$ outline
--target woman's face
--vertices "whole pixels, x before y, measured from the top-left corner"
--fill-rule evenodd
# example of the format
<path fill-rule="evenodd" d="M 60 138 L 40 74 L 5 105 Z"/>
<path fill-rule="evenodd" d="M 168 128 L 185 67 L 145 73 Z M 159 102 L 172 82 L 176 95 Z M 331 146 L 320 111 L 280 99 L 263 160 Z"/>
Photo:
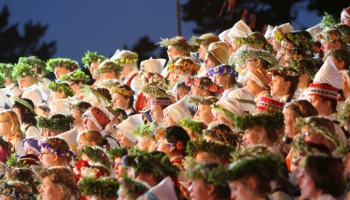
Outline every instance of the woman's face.
<path fill-rule="evenodd" d="M 178 123 L 174 121 L 170 115 L 166 114 L 164 116 L 163 123 L 165 127 L 174 126 L 178 126 Z"/>
<path fill-rule="evenodd" d="M 272 97 L 281 97 L 288 94 L 285 93 L 286 89 L 286 83 L 283 79 L 282 77 L 276 76 L 272 76 L 272 81 L 269 83 L 271 90 L 270 92 Z"/>
<path fill-rule="evenodd" d="M 257 130 L 253 128 L 248 128 L 250 129 L 246 129 L 244 132 L 243 140 L 246 145 L 249 146 L 254 145 L 262 143 L 261 142 L 260 130 Z"/>
<path fill-rule="evenodd" d="M 164 139 L 160 139 L 157 144 L 157 151 L 159 151 L 163 152 L 169 156 L 170 158 L 171 152 L 171 146 L 170 148 L 168 143 L 167 143 L 166 139 L 162 138 Z"/>
<path fill-rule="evenodd" d="M 114 161 L 115 161 L 114 169 L 116 176 L 117 179 L 122 178 L 123 174 L 125 174 L 125 169 L 123 165 L 121 164 L 122 162 L 122 158 L 117 157 Z"/>
<path fill-rule="evenodd" d="M 88 141 L 84 140 L 82 136 L 81 135 L 78 139 L 78 144 L 77 149 L 79 150 L 83 149 L 86 145 L 91 145 Z"/>
<path fill-rule="evenodd" d="M 72 108 L 74 109 L 71 109 L 71 114 L 74 119 L 75 119 L 75 123 L 80 124 L 83 122 L 82 118 L 82 114 L 76 109 Z"/>
<path fill-rule="evenodd" d="M 246 61 L 244 66 L 247 71 L 251 71 L 256 69 L 260 69 L 262 67 L 259 67 L 258 60 L 255 58 L 248 57 L 247 56 Z"/>
<path fill-rule="evenodd" d="M 175 92 L 175 94 L 174 94 L 176 98 L 176 101 L 179 101 L 186 96 L 189 92 L 182 88 L 178 88 Z"/>
<path fill-rule="evenodd" d="M 208 194 L 207 196 L 208 191 L 207 184 L 201 179 L 196 179 L 192 181 L 191 185 L 188 189 L 190 193 L 190 196 L 192 200 L 199 200 L 208 199 Z"/>
<path fill-rule="evenodd" d="M 229 82 L 228 81 L 230 76 L 229 74 L 223 75 L 225 74 L 219 75 L 221 74 L 214 74 L 213 77 L 213 82 L 220 86 L 225 87 L 229 85 Z"/>
<path fill-rule="evenodd" d="M 284 120 L 285 130 L 289 132 L 294 130 L 294 117 L 292 113 L 289 108 L 285 108 L 283 111 L 284 116 Z"/>
<path fill-rule="evenodd" d="M 11 136 L 11 133 L 8 131 L 11 130 L 12 125 L 12 121 L 10 120 L 2 119 L 4 120 L 0 120 L 0 134 L 6 137 L 7 140 L 7 137 Z"/>
<path fill-rule="evenodd" d="M 290 42 L 284 39 L 281 41 L 281 45 L 283 48 L 290 49 L 294 47 L 294 45 Z"/>
<path fill-rule="evenodd" d="M 54 156 L 55 156 L 54 154 L 49 152 L 46 148 L 41 148 L 41 153 L 39 157 L 40 160 L 43 166 L 48 167 L 54 166 Z"/>
<path fill-rule="evenodd" d="M 211 54 L 207 53 L 207 55 L 206 55 L 204 60 L 203 65 L 206 70 L 207 71 L 212 68 L 216 67 L 216 63 L 213 57 L 209 56 Z"/>
<path fill-rule="evenodd" d="M 119 140 L 121 146 L 124 147 L 132 147 L 136 144 L 134 143 L 127 138 L 123 133 L 119 133 L 121 134 L 120 138 L 120 142 Z M 119 129 L 117 132 L 121 132 Z"/>
<path fill-rule="evenodd" d="M 198 120 L 206 124 L 207 125 L 209 125 L 213 120 L 213 115 L 211 111 L 211 107 L 209 105 L 199 104 L 198 107 L 198 109 L 196 113 L 195 112 L 194 120 Z"/>
<path fill-rule="evenodd" d="M 122 95 L 118 93 L 114 93 L 112 96 L 112 100 L 114 105 L 121 108 L 125 109 L 127 107 L 128 103 L 128 101 L 126 101 L 130 98 L 127 98 Z"/>
<path fill-rule="evenodd" d="M 46 177 L 42 179 L 42 184 L 39 190 L 40 194 L 42 195 L 42 199 L 49 200 L 61 200 L 62 198 L 61 190 L 59 189 L 58 185 L 52 182 L 49 178 L 50 177 Z"/>
<path fill-rule="evenodd" d="M 229 186 L 231 193 L 231 197 L 229 198 L 233 199 L 246 200 L 250 200 L 254 199 L 254 195 L 253 197 L 254 192 L 246 185 L 248 184 L 243 184 L 242 182 L 238 180 L 233 180 L 235 181 L 229 181 Z"/>
<path fill-rule="evenodd" d="M 260 92 L 262 88 L 251 78 L 249 77 L 247 77 L 244 83 L 244 85 L 247 91 L 253 95 L 256 96 L 259 94 L 259 90 Z"/>
<path fill-rule="evenodd" d="M 316 194 L 320 191 L 317 189 L 316 188 L 315 183 L 309 174 L 303 169 L 301 169 L 298 176 L 299 183 L 299 187 L 301 192 L 301 198 L 304 199 L 314 199 Z"/>
<path fill-rule="evenodd" d="M 170 61 L 172 61 L 176 60 L 176 58 L 180 57 L 182 54 L 183 53 L 177 50 L 172 46 L 168 46 L 168 48 L 167 53 Z"/>
<path fill-rule="evenodd" d="M 141 137 L 140 137 L 137 142 L 137 147 L 141 150 L 149 151 L 148 150 L 150 144 L 150 141 L 148 139 Z"/>
<path fill-rule="evenodd" d="M 162 122 L 164 117 L 163 113 L 163 109 L 162 109 L 161 105 L 151 105 L 151 110 L 150 114 L 152 118 L 153 122 L 160 123 Z"/>
<path fill-rule="evenodd" d="M 70 69 L 63 67 L 55 67 L 54 69 L 54 73 L 56 77 L 57 80 L 59 80 L 62 74 L 63 75 L 70 73 L 71 71 Z"/>

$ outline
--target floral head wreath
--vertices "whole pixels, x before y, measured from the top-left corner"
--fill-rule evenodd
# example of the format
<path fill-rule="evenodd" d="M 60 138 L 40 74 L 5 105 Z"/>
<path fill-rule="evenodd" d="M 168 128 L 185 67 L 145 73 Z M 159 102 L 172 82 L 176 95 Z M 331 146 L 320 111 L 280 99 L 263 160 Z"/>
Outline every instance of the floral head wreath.
<path fill-rule="evenodd" d="M 223 165 L 218 164 L 216 163 L 212 163 L 204 162 L 202 163 L 197 163 L 194 167 L 190 169 L 186 169 L 185 176 L 191 180 L 200 179 L 205 181 L 206 182 L 214 184 L 217 188 L 219 186 L 228 188 L 228 184 L 225 177 L 220 175 L 222 171 L 228 169 Z"/>
<path fill-rule="evenodd" d="M 23 78 L 27 76 L 36 77 L 34 78 L 38 77 L 38 73 L 37 75 L 36 71 L 32 70 L 30 65 L 25 63 L 18 63 L 14 65 L 12 75 L 14 77 L 21 77 Z"/>
<path fill-rule="evenodd" d="M 240 147 L 241 143 L 241 139 L 240 138 L 237 134 L 230 130 L 220 128 L 220 124 L 213 124 L 215 125 L 210 125 L 207 129 L 203 130 L 203 135 L 211 137 L 228 145 L 239 147 Z"/>
<path fill-rule="evenodd" d="M 250 57 L 253 58 L 261 60 L 267 62 L 269 66 L 275 66 L 276 63 L 277 65 L 277 61 L 275 58 L 269 51 L 253 49 L 248 47 L 242 46 L 244 47 L 239 48 L 235 54 L 236 62 L 238 64 L 243 64 L 247 61 L 245 60 Z"/>
<path fill-rule="evenodd" d="M 122 95 L 126 97 L 131 97 L 133 96 L 135 92 L 131 89 L 129 90 L 123 87 L 123 85 L 121 85 L 117 87 L 112 87 L 111 89 L 111 93 L 117 93 Z"/>
<path fill-rule="evenodd" d="M 36 114 L 33 107 L 26 101 L 20 98 L 15 96 L 11 96 L 10 99 L 11 101 L 16 102 L 17 102 L 23 105 L 36 115 Z"/>
<path fill-rule="evenodd" d="M 245 37 L 239 37 L 235 38 L 236 43 L 242 45 L 254 46 L 257 47 L 262 48 L 270 52 L 274 51 L 273 50 L 273 46 L 269 43 L 260 39 L 254 35 L 256 33 L 253 33 L 249 34 Z"/>
<path fill-rule="evenodd" d="M 108 72 L 112 71 L 119 72 L 123 71 L 124 67 L 120 65 L 115 63 L 115 62 L 107 60 L 105 60 L 105 61 L 101 63 L 99 67 L 95 72 L 96 75 L 100 75 L 102 73 Z"/>
<path fill-rule="evenodd" d="M 115 147 L 111 149 L 108 152 L 109 159 L 113 162 L 114 162 L 114 159 L 117 158 L 121 158 L 126 155 L 128 155 L 128 149 L 123 147 L 119 148 Z"/>
<path fill-rule="evenodd" d="M 186 53 L 186 54 L 191 52 L 192 50 L 197 49 L 197 48 L 198 47 L 189 45 L 185 38 L 181 36 L 177 36 L 170 39 L 166 38 L 167 39 L 162 39 L 161 37 L 161 41 L 156 44 L 158 44 L 162 47 L 166 47 L 170 46 L 174 47 L 178 51 Z M 193 52 L 195 52 L 194 50 Z"/>
<path fill-rule="evenodd" d="M 0 194 L 10 197 L 11 199 L 22 200 L 32 200 L 36 199 L 32 193 L 33 192 L 25 192 L 16 187 L 15 184 L 19 184 L 18 183 L 22 185 L 28 186 L 28 188 L 30 188 L 29 186 L 21 182 L 17 181 L 13 181 L 7 182 L 8 181 L 3 181 L 1 182 L 0 183 Z"/>
<path fill-rule="evenodd" d="M 178 122 L 179 126 L 183 127 L 187 127 L 188 128 L 192 131 L 198 136 L 202 136 L 203 127 L 202 129 L 200 123 L 202 122 L 194 120 L 193 120 L 190 118 L 185 118 L 179 121 Z"/>
<path fill-rule="evenodd" d="M 160 74 L 151 72 L 142 71 L 140 74 L 141 78 L 141 81 L 145 82 L 145 84 L 154 86 L 158 86 L 165 89 L 168 89 L 170 83 L 169 79 L 164 77 Z"/>
<path fill-rule="evenodd" d="M 66 58 L 57 58 L 55 59 L 51 59 L 47 61 L 46 70 L 50 71 L 54 71 L 54 68 L 57 67 L 63 67 L 68 69 L 72 71 L 78 70 L 79 66 L 77 61 Z"/>
<path fill-rule="evenodd" d="M 223 174 L 228 178 L 225 180 L 237 180 L 248 175 L 251 175 L 259 173 L 259 177 L 266 178 L 266 181 L 269 181 L 269 179 L 276 180 L 281 176 L 280 169 L 281 171 L 281 166 L 283 162 L 281 158 L 278 156 L 271 154 L 263 154 L 261 155 L 257 155 L 252 157 L 248 157 L 240 159 L 232 163 L 228 166 L 228 170 Z"/>
<path fill-rule="evenodd" d="M 132 63 L 136 63 L 138 60 L 138 54 L 135 52 L 128 51 L 129 54 L 130 52 L 130 55 L 123 55 L 119 58 L 114 61 L 117 65 L 128 64 Z"/>
<path fill-rule="evenodd" d="M 83 178 L 95 178 L 108 177 L 110 174 L 110 170 L 108 169 L 104 166 L 98 163 L 98 164 L 89 163 L 88 161 L 83 160 L 79 160 L 75 162 L 75 166 L 73 169 L 73 171 L 75 175 L 78 179 Z"/>
<path fill-rule="evenodd" d="M 31 56 L 29 57 L 20 57 L 18 61 L 20 63 L 24 63 L 30 65 L 33 70 L 35 70 L 40 69 L 42 72 L 42 74 L 46 74 L 48 72 L 54 72 L 52 71 L 47 71 L 46 66 L 46 65 L 45 61 L 42 60 L 35 56 Z"/>
<path fill-rule="evenodd" d="M 141 87 L 141 91 L 146 94 L 151 94 L 155 96 L 155 98 L 159 97 L 168 98 L 171 96 L 166 92 L 166 90 L 158 86 L 146 85 L 145 85 Z"/>
<path fill-rule="evenodd" d="M 77 82 L 82 82 L 84 85 L 90 78 L 90 77 L 84 73 L 84 72 L 79 69 L 79 70 L 71 72 L 67 74 L 65 74 L 60 77 L 60 81 L 64 81 Z"/>
<path fill-rule="evenodd" d="M 117 194 L 120 183 L 119 183 L 118 179 L 110 177 L 105 177 L 96 179 L 92 178 L 83 178 L 79 180 L 78 185 L 79 190 L 82 196 L 96 196 L 103 199 L 106 198 L 117 198 L 119 194 Z"/>
<path fill-rule="evenodd" d="M 349 57 L 350 53 L 348 51 L 346 55 L 345 53 L 345 55 L 340 53 L 339 51 L 344 51 L 341 49 L 335 48 L 337 49 L 332 49 L 328 51 L 327 52 L 326 56 L 324 57 L 333 56 L 337 58 L 340 58 L 341 60 L 350 62 L 350 55 Z"/>
<path fill-rule="evenodd" d="M 253 157 L 266 154 L 270 154 L 271 153 L 268 149 L 267 146 L 259 144 L 260 145 L 252 145 L 247 147 L 242 150 L 239 149 L 235 151 L 230 154 L 231 156 L 230 162 L 235 162 L 241 159 L 247 158 L 249 157 Z"/>
<path fill-rule="evenodd" d="M 295 137 L 297 138 L 294 138 L 292 143 L 291 146 L 293 147 L 293 151 L 294 150 L 306 153 L 307 155 L 312 154 L 314 154 L 325 153 L 320 151 L 320 150 L 309 145 L 305 142 L 304 138 L 300 137 Z"/>
<path fill-rule="evenodd" d="M 86 110 L 91 107 L 91 104 L 85 101 L 77 101 L 71 104 L 70 105 L 71 109 L 75 109 L 79 111 L 81 114 L 85 113 Z M 80 106 L 83 105 L 85 106 Z"/>
<path fill-rule="evenodd" d="M 219 65 L 215 67 L 208 70 L 208 74 L 212 77 L 215 74 L 220 74 L 218 75 L 226 74 L 224 75 L 229 74 L 234 74 L 234 75 L 237 79 L 238 75 L 238 71 L 237 73 L 230 65 Z"/>
<path fill-rule="evenodd" d="M 209 91 L 214 93 L 218 95 L 222 93 L 222 88 L 221 88 L 217 85 L 211 81 L 211 79 L 204 77 L 186 77 L 185 79 L 185 83 L 187 86 L 191 86 L 193 85 L 199 87 L 200 89 Z"/>
<path fill-rule="evenodd" d="M 344 24 L 337 24 L 333 26 L 330 28 L 334 28 L 340 31 L 341 31 L 342 34 L 348 37 L 349 40 L 350 34 L 350 27 L 348 25 Z"/>
<path fill-rule="evenodd" d="M 133 134 L 137 137 L 146 137 L 150 139 L 155 141 L 156 140 L 155 138 L 154 131 L 152 131 L 156 128 L 154 124 L 149 125 L 151 126 L 145 126 L 147 125 L 143 123 L 141 126 L 141 127 L 136 128 L 132 133 Z"/>
<path fill-rule="evenodd" d="M 30 168 L 19 167 L 13 168 L 11 168 L 4 165 L 6 164 L 1 163 L 1 170 L 5 170 L 3 172 L 5 171 L 5 175 L 3 178 L 3 180 L 9 181 L 13 183 L 18 181 L 27 185 L 31 189 L 33 194 L 37 194 L 38 192 L 38 188 L 37 190 L 38 183 L 36 179 L 36 175 L 34 171 Z"/>
<path fill-rule="evenodd" d="M 43 149 L 44 148 L 49 151 L 49 152 L 59 156 L 62 157 L 62 156 L 69 157 L 73 156 L 74 154 L 73 152 L 69 150 L 70 151 L 66 151 L 64 150 L 51 147 L 52 146 L 48 143 L 42 140 L 40 140 L 38 141 L 39 147 L 40 145 Z"/>
<path fill-rule="evenodd" d="M 128 117 L 124 109 L 118 107 L 113 105 L 114 104 L 110 103 L 106 106 L 106 109 L 114 115 L 114 118 L 119 119 L 117 120 L 124 121 Z"/>
<path fill-rule="evenodd" d="M 285 62 L 289 63 L 290 67 L 292 67 L 299 70 L 299 71 L 304 73 L 305 74 L 309 76 L 310 80 L 313 80 L 315 76 L 318 71 L 318 70 L 313 61 L 309 59 L 290 59 L 292 60 L 288 60 Z"/>
<path fill-rule="evenodd" d="M 88 145 L 83 148 L 84 149 L 79 150 L 79 155 L 85 154 L 90 159 L 89 164 L 96 165 L 100 164 L 107 168 L 110 171 L 111 163 L 106 152 L 101 147 L 97 146 L 88 146 Z"/>
<path fill-rule="evenodd" d="M 350 144 L 347 142 L 342 142 L 336 150 L 338 155 L 342 157 L 346 157 L 349 152 L 350 154 Z"/>
<path fill-rule="evenodd" d="M 138 172 L 148 172 L 152 173 L 157 176 L 161 175 L 165 177 L 165 176 L 169 176 L 173 178 L 177 177 L 180 171 L 180 169 L 176 166 L 171 163 L 167 155 L 162 153 L 154 154 L 145 151 L 141 151 L 139 152 L 134 154 L 130 154 L 128 155 L 123 157 L 123 162 L 121 163 L 125 166 L 134 168 Z"/>
<path fill-rule="evenodd" d="M 107 59 L 104 56 L 96 54 L 98 53 L 96 52 L 90 52 L 89 50 L 84 54 L 86 55 L 82 58 L 82 62 L 85 68 L 90 69 L 91 66 L 90 66 L 92 62 L 95 62 L 100 63 L 105 60 Z"/>
<path fill-rule="evenodd" d="M 193 140 L 189 141 L 186 147 L 186 152 L 188 155 L 189 156 L 195 157 L 195 155 L 199 152 L 208 152 L 213 154 L 221 159 L 225 159 L 229 158 L 229 153 L 237 149 L 235 148 L 237 147 L 233 146 L 215 142 L 207 141 L 202 138 L 201 138 L 197 140 Z"/>
<path fill-rule="evenodd" d="M 310 121 L 310 118 L 301 118 L 301 117 L 296 119 L 295 127 L 299 130 L 297 131 L 301 130 L 301 128 L 305 126 L 315 131 L 316 133 L 321 135 L 329 142 L 330 146 L 331 149 L 335 149 L 340 143 L 338 136 L 333 132 L 327 128 L 328 127 L 315 123 L 317 122 Z"/>
<path fill-rule="evenodd" d="M 190 96 L 187 98 L 188 102 L 196 104 L 196 105 L 200 104 L 207 105 L 209 106 L 214 104 L 219 100 L 218 98 L 214 96 L 204 97 L 205 98 L 198 96 Z"/>
<path fill-rule="evenodd" d="M 338 114 L 338 119 L 340 123 L 339 125 L 343 127 L 347 130 L 350 130 L 349 123 L 348 123 L 350 115 L 350 103 L 349 101 L 345 101 L 341 106 L 341 107 Z"/>
<path fill-rule="evenodd" d="M 68 96 L 71 97 L 75 95 L 75 91 L 69 86 L 69 84 L 62 82 L 55 82 L 53 81 L 48 84 L 48 89 L 53 91 L 62 92 Z"/>
<path fill-rule="evenodd" d="M 176 61 L 176 62 L 169 66 L 168 67 L 168 71 L 172 72 L 173 71 L 184 71 L 186 72 L 195 71 L 195 72 L 199 70 L 200 66 L 198 63 L 192 61 L 191 58 L 180 58 L 180 59 Z"/>
<path fill-rule="evenodd" d="M 126 194 L 133 194 L 137 196 L 137 197 L 140 196 L 146 192 L 150 189 L 150 186 L 147 184 L 143 182 L 136 180 L 135 180 L 131 178 L 126 175 L 123 175 L 123 177 L 120 181 L 121 183 L 120 188 L 122 188 L 126 190 Z"/>
<path fill-rule="evenodd" d="M 296 46 L 299 46 L 306 50 L 310 50 L 311 46 L 311 41 L 307 38 L 302 35 L 301 32 L 297 31 L 294 31 L 285 33 L 281 28 L 277 28 L 275 33 L 276 40 L 277 42 L 281 42 L 284 39 L 292 43 Z"/>
<path fill-rule="evenodd" d="M 331 42 L 338 41 L 336 40 L 340 41 L 344 41 L 342 40 L 346 41 L 346 36 L 342 35 L 340 31 L 336 29 L 332 28 L 324 30 L 322 32 L 317 34 L 317 39 L 319 40 L 323 40 Z M 332 32 L 334 32 L 333 31 L 337 32 L 338 33 L 340 34 L 333 33 L 329 33 Z"/>
<path fill-rule="evenodd" d="M 286 67 L 281 66 L 274 68 L 272 68 L 268 69 L 267 71 L 270 76 L 278 76 L 282 77 L 291 76 L 300 76 L 301 74 L 300 70 L 298 68 L 290 66 Z"/>
<path fill-rule="evenodd" d="M 276 111 L 272 111 L 274 112 L 261 112 L 255 115 L 250 114 L 236 115 L 234 119 L 234 121 L 235 127 L 239 128 L 241 132 L 242 131 L 252 127 L 257 126 L 265 128 L 271 128 L 280 129 L 283 127 L 284 123 L 284 117 L 283 113 Z"/>
<path fill-rule="evenodd" d="M 63 132 L 70 130 L 75 122 L 75 119 L 71 116 L 73 115 L 68 115 L 62 118 L 59 118 L 51 117 L 55 115 L 53 115 L 49 117 L 39 117 L 37 123 L 38 128 L 46 128 L 50 130 L 64 131 Z"/>
<path fill-rule="evenodd" d="M 4 76 L 4 77 L 9 76 L 11 76 L 12 72 L 14 68 L 14 65 L 9 63 L 0 63 L 0 74 Z"/>

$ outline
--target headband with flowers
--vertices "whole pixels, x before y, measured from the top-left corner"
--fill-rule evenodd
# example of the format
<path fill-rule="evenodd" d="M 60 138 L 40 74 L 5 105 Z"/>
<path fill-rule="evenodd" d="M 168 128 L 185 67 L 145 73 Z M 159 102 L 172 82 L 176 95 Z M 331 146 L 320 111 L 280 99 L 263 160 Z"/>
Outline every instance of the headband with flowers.
<path fill-rule="evenodd" d="M 27 76 L 36 77 L 34 78 L 38 77 L 38 74 L 33 70 L 32 70 L 30 65 L 25 63 L 18 63 L 16 64 L 15 64 L 13 68 L 12 77 L 21 77 L 23 78 Z"/>
<path fill-rule="evenodd" d="M 244 46 L 240 48 L 239 48 L 235 54 L 236 62 L 238 64 L 243 64 L 245 63 L 247 58 L 252 58 L 267 62 L 269 66 L 274 66 L 277 62 L 277 61 L 274 56 L 269 51 L 254 49 Z"/>
<path fill-rule="evenodd" d="M 15 185 L 16 183 L 20 183 L 22 182 L 17 181 L 13 181 L 7 182 L 8 181 L 4 181 L 0 182 L 0 194 L 12 198 L 10 199 L 23 200 L 32 200 L 36 199 L 32 193 L 33 192 L 25 192 L 18 189 L 20 188 L 16 188 Z M 27 186 L 26 184 L 22 183 L 22 184 L 26 185 Z"/>
<path fill-rule="evenodd" d="M 92 62 L 95 62 L 100 63 L 105 60 L 107 59 L 105 57 L 101 55 L 97 55 L 97 52 L 90 52 L 89 50 L 84 54 L 86 55 L 82 58 L 82 62 L 85 68 L 90 69 L 91 66 L 90 66 Z"/>
<path fill-rule="evenodd" d="M 215 67 L 208 70 L 208 74 L 212 77 L 215 74 L 220 74 L 218 75 L 225 74 L 234 74 L 234 75 L 237 79 L 238 75 L 238 71 L 237 73 L 230 65 L 219 65 Z"/>
<path fill-rule="evenodd" d="M 124 109 L 118 107 L 113 105 L 114 104 L 110 103 L 106 106 L 106 109 L 114 115 L 114 119 L 115 118 L 119 120 L 124 121 L 128 117 Z"/>
<path fill-rule="evenodd" d="M 48 84 L 48 89 L 56 92 L 62 92 L 68 96 L 71 97 L 75 95 L 75 91 L 66 83 L 62 82 L 53 82 L 53 81 Z"/>
<path fill-rule="evenodd" d="M 341 41 L 342 40 L 344 39 L 342 35 L 338 35 L 333 33 L 321 32 L 322 33 L 318 33 L 317 36 L 318 40 L 322 40 L 322 39 L 326 41 L 333 42 L 337 40 Z"/>
<path fill-rule="evenodd" d="M 55 154 L 61 157 L 61 156 L 70 157 L 74 155 L 74 153 L 73 152 L 69 150 L 69 151 L 62 150 L 60 149 L 52 148 L 50 144 L 45 142 L 41 140 L 38 141 L 39 146 L 41 146 L 41 147 L 46 149 L 47 150 L 51 153 Z"/>
<path fill-rule="evenodd" d="M 127 57 L 123 57 L 123 56 L 120 58 L 115 60 L 114 62 L 118 65 L 125 64 L 136 63 L 138 60 L 138 54 L 135 52 L 130 52 L 130 56 Z"/>
<path fill-rule="evenodd" d="M 141 126 L 141 127 L 136 128 L 132 133 L 133 134 L 137 137 L 144 137 L 148 138 L 152 140 L 156 140 L 155 137 L 153 130 L 155 129 L 155 125 L 153 124 L 149 125 L 151 126 L 145 126 L 147 125 L 143 123 Z"/>
<path fill-rule="evenodd" d="M 265 112 L 261 112 L 255 115 L 250 114 L 236 115 L 234 119 L 234 123 L 236 128 L 237 128 L 241 131 L 243 131 L 249 128 L 251 128 L 255 126 L 263 127 L 267 127 L 271 128 L 280 129 L 283 127 L 284 123 L 284 116 L 282 112 L 274 111 L 270 113 Z"/>
<path fill-rule="evenodd" d="M 58 58 L 54 59 L 51 59 L 47 61 L 46 70 L 50 71 L 54 71 L 54 68 L 59 67 L 63 67 L 68 69 L 72 71 L 76 70 L 80 67 L 79 66 L 77 61 L 66 58 Z"/>
<path fill-rule="evenodd" d="M 283 77 L 288 76 L 300 76 L 301 74 L 301 73 L 297 68 L 293 67 L 287 67 L 279 66 L 281 67 L 273 68 L 267 70 L 269 75 L 272 76 L 279 76 Z"/>
<path fill-rule="evenodd" d="M 185 176 L 191 180 L 200 179 L 205 181 L 206 182 L 211 183 L 217 187 L 224 187 L 228 189 L 228 184 L 225 180 L 224 176 L 221 176 L 222 173 L 218 173 L 218 171 L 221 171 L 226 169 L 226 167 L 217 163 L 203 162 L 202 163 L 198 163 L 191 168 L 190 169 L 186 169 Z"/>
<path fill-rule="evenodd" d="M 184 61 L 186 62 L 182 62 L 178 64 L 175 64 L 175 63 L 169 66 L 168 71 L 178 71 L 176 70 L 188 72 L 189 71 L 198 71 L 200 67 L 200 65 L 196 63 L 191 63 Z"/>
<path fill-rule="evenodd" d="M 244 37 L 239 37 L 235 38 L 235 42 L 238 44 L 244 45 L 245 44 L 250 45 L 254 45 L 256 47 L 262 48 L 270 52 L 274 51 L 273 50 L 273 46 L 269 43 L 265 43 L 267 42 L 263 41 L 254 35 L 256 33 L 252 33 Z"/>
<path fill-rule="evenodd" d="M 42 60 L 35 56 L 30 56 L 28 57 L 20 57 L 18 61 L 20 63 L 25 63 L 31 66 L 32 69 L 35 70 L 40 69 L 42 74 L 46 74 L 48 71 L 47 72 L 46 65 L 45 61 Z M 53 72 L 54 71 L 50 71 L 48 72 Z"/>
<path fill-rule="evenodd" d="M 191 86 L 193 85 L 199 87 L 200 89 L 209 91 L 217 94 L 221 94 L 223 92 L 221 87 L 220 87 L 214 83 L 208 78 L 204 77 L 186 77 L 185 79 L 185 83 L 187 86 Z"/>
<path fill-rule="evenodd" d="M 111 88 L 111 93 L 117 93 L 122 95 L 126 97 L 132 97 L 134 95 L 134 91 L 133 90 L 129 90 L 125 88 L 121 87 L 117 86 L 119 87 L 115 87 Z"/>
<path fill-rule="evenodd" d="M 303 74 L 305 74 L 309 76 L 310 80 L 314 80 L 313 79 L 318 71 L 318 70 L 313 61 L 309 59 L 292 59 L 285 61 L 290 65 L 288 66 L 292 67 L 299 70 L 297 71 L 303 72 Z"/>
<path fill-rule="evenodd" d="M 291 32 L 289 32 L 285 33 L 281 28 L 277 28 L 275 33 L 274 33 L 277 42 L 281 42 L 284 38 L 285 39 L 290 42 L 297 46 L 299 46 L 306 50 L 310 50 L 311 46 L 311 41 L 307 38 L 302 35 L 301 32 L 295 32 L 297 31 Z"/>
<path fill-rule="evenodd" d="M 201 105 L 206 105 L 210 106 L 214 104 L 219 100 L 218 98 L 214 96 L 204 97 L 205 98 L 198 96 L 188 96 L 187 99 L 189 103 L 192 103 L 196 105 L 203 104 Z"/>
<path fill-rule="evenodd" d="M 161 87 L 165 89 L 168 89 L 170 81 L 166 78 L 161 75 L 161 74 L 150 72 L 148 72 L 144 71 L 140 73 L 141 79 L 145 84 L 150 85 L 157 86 Z"/>

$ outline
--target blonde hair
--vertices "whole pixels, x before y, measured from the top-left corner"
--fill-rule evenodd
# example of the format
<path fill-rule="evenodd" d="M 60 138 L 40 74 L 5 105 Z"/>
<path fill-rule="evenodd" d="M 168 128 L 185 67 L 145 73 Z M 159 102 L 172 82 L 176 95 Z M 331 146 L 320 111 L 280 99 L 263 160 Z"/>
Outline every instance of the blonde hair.
<path fill-rule="evenodd" d="M 0 112 L 0 121 L 11 121 L 12 123 L 12 125 L 10 129 L 11 135 L 13 137 L 19 138 L 24 140 L 25 136 L 21 129 L 21 125 L 19 120 L 18 117 L 14 111 L 7 110 L 5 111 Z"/>
<path fill-rule="evenodd" d="M 103 137 L 101 133 L 99 131 L 93 130 L 86 130 L 79 134 L 78 140 L 83 140 L 90 143 L 94 141 L 97 144 L 95 145 L 103 148 L 107 150 L 111 149 L 107 139 Z"/>

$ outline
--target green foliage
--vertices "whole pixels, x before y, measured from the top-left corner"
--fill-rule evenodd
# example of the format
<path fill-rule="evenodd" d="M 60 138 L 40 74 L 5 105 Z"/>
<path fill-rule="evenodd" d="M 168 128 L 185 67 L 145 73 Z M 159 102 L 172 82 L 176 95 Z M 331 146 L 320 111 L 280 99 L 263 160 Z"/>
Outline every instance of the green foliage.
<path fill-rule="evenodd" d="M 186 153 L 190 156 L 194 157 L 198 152 L 208 152 L 213 154 L 219 158 L 221 159 L 226 158 L 228 158 L 230 153 L 235 150 L 236 150 L 236 147 L 234 146 L 223 144 L 215 142 L 207 142 L 207 141 L 203 139 L 200 139 L 196 140 L 192 140 L 187 143 L 186 149 Z"/>
<path fill-rule="evenodd" d="M 47 117 L 39 117 L 37 121 L 37 124 L 38 128 L 46 128 L 50 130 L 55 130 L 63 132 L 67 131 L 71 129 L 75 121 L 75 119 L 71 116 L 73 115 L 68 115 L 63 118 Z"/>
<path fill-rule="evenodd" d="M 248 114 L 238 115 L 235 116 L 234 121 L 235 127 L 239 128 L 242 131 L 246 130 L 246 129 L 254 127 L 254 126 L 274 128 L 279 129 L 283 127 L 284 123 L 284 117 L 283 113 L 276 111 L 270 113 L 264 112 L 259 113 L 255 115 Z"/>
<path fill-rule="evenodd" d="M 107 177 L 103 177 L 105 178 L 94 179 L 96 178 L 83 178 L 79 180 L 78 187 L 81 194 L 81 195 L 86 196 L 95 196 L 101 198 L 115 198 L 118 196 L 117 193 L 120 183 L 116 178 Z"/>
<path fill-rule="evenodd" d="M 85 68 L 90 69 L 90 66 L 92 62 L 95 62 L 100 63 L 105 60 L 107 60 L 105 59 L 107 58 L 102 55 L 97 55 L 97 52 L 90 52 L 89 50 L 84 54 L 86 55 L 82 58 L 82 62 Z"/>

